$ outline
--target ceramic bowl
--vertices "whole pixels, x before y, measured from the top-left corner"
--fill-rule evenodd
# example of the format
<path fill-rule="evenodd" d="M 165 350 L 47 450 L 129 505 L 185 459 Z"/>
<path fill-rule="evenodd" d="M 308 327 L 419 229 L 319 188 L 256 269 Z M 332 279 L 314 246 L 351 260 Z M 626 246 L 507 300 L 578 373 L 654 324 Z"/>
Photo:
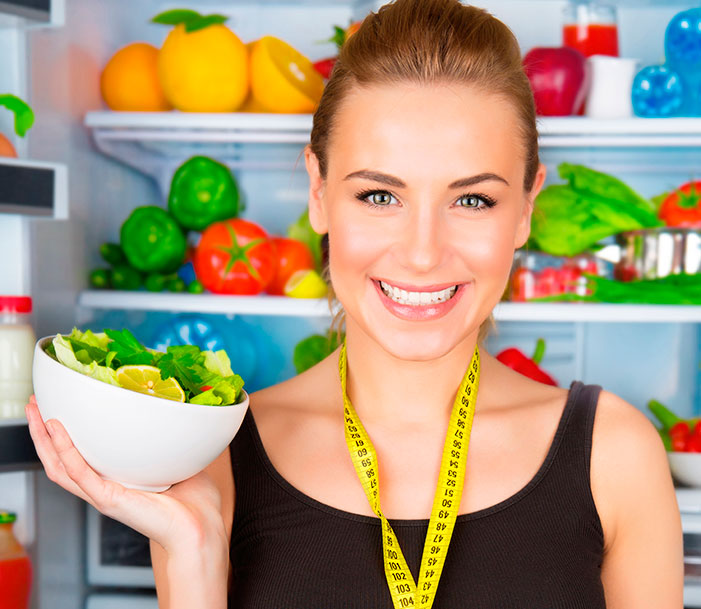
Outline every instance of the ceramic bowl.
<path fill-rule="evenodd" d="M 59 363 L 45 352 L 44 348 L 54 337 L 40 338 L 35 347 L 33 366 L 33 381 L 37 404 L 43 420 L 56 419 L 62 423 L 77 449 L 92 468 L 104 479 L 112 480 L 131 488 L 159 492 L 201 471 L 219 455 L 233 439 L 241 424 L 249 404 L 248 395 L 243 391 L 243 402 L 227 406 L 207 406 L 177 402 L 117 387 L 81 374 Z"/>
<path fill-rule="evenodd" d="M 667 454 L 670 467 L 672 474 L 676 481 L 685 485 L 693 487 L 701 487 L 701 453 L 685 452 L 668 452 Z"/>

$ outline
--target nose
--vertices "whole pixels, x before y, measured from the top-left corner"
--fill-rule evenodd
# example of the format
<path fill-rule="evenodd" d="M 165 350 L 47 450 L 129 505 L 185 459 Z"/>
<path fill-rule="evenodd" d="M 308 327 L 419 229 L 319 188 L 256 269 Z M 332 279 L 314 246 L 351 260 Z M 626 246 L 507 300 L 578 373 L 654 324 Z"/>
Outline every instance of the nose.
<path fill-rule="evenodd" d="M 427 273 L 440 265 L 445 255 L 445 232 L 439 211 L 424 205 L 422 209 L 416 209 L 408 216 L 401 240 L 401 254 L 400 258 L 404 266 L 417 273 Z"/>

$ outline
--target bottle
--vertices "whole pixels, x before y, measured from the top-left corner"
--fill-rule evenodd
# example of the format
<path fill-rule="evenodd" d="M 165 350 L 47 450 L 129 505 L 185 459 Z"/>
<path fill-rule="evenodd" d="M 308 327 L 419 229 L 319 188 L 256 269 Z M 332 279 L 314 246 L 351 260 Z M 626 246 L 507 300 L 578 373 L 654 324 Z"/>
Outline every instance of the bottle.
<path fill-rule="evenodd" d="M 668 67 L 680 75 L 685 91 L 684 100 L 678 115 L 685 116 L 701 116 L 701 7 L 683 11 L 674 16 L 667 26 L 665 33 L 665 53 Z"/>
<path fill-rule="evenodd" d="M 573 0 L 564 7 L 563 45 L 578 50 L 586 57 L 594 55 L 606 55 L 618 57 L 619 53 L 618 42 L 617 16 L 615 6 L 578 0 Z"/>
<path fill-rule="evenodd" d="M 33 390 L 32 383 L 32 375 L 33 353 L 36 340 L 30 321 L 32 306 L 32 298 L 17 296 L 0 296 L 0 418 L 21 418 L 25 416 L 24 408 Z"/>
<path fill-rule="evenodd" d="M 0 609 L 28 609 L 31 591 L 32 571 L 31 561 L 25 550 L 15 537 L 13 531 L 13 524 L 17 518 L 15 513 L 0 511 Z"/>

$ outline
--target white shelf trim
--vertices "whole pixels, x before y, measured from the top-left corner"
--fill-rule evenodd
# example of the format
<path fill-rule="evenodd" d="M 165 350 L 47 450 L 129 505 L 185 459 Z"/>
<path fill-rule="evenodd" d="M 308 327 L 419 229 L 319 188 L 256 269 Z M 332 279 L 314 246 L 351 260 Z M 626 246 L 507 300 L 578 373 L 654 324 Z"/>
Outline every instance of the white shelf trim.
<path fill-rule="evenodd" d="M 161 113 L 96 111 L 87 113 L 84 124 L 93 130 L 97 141 L 138 141 L 274 143 L 307 143 L 312 126 L 312 114 L 224 113 L 190 113 L 174 111 Z M 701 146 L 701 118 L 683 117 L 660 119 L 629 118 L 625 119 L 591 119 L 584 117 L 540 117 L 538 123 L 542 147 L 599 146 L 603 147 L 647 145 L 652 146 L 677 146 L 692 147 Z"/>
<path fill-rule="evenodd" d="M 265 295 L 255 296 L 240 296 L 205 294 L 136 292 L 101 290 L 82 291 L 77 302 L 80 307 L 96 309 L 116 309 L 150 311 L 192 312 L 224 314 L 263 315 L 309 317 L 331 317 L 327 299 L 304 299 Z"/>
<path fill-rule="evenodd" d="M 297 299 L 285 297 L 264 295 L 256 296 L 236 296 L 205 294 L 165 293 L 89 290 L 81 292 L 78 303 L 80 307 L 91 309 L 116 309 L 150 311 L 194 312 L 222 314 L 264 315 L 303 317 L 332 317 L 326 299 Z M 580 322 L 696 323 L 701 322 L 701 307 L 689 306 L 570 303 L 518 303 L 502 302 L 495 307 L 494 316 L 499 321 Z"/>

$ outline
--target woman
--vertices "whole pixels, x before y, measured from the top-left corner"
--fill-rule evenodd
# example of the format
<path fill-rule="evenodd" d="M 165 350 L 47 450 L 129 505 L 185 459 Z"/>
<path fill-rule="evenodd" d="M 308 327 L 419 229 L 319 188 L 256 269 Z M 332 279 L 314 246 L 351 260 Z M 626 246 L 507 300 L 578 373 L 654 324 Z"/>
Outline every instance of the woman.
<path fill-rule="evenodd" d="M 682 538 L 679 513 L 664 451 L 655 429 L 637 409 L 599 387 L 573 383 L 569 390 L 542 385 L 506 368 L 478 346 L 481 329 L 504 290 L 514 253 L 528 238 L 533 202 L 545 179 L 545 167 L 539 163 L 533 98 L 521 67 L 518 45 L 508 28 L 487 13 L 452 0 L 398 0 L 369 15 L 343 49 L 316 114 L 305 161 L 310 178 L 309 209 L 313 229 L 329 237 L 329 279 L 345 312 L 346 352 L 339 350 L 304 374 L 251 395 L 251 408 L 235 441 L 206 470 L 160 494 L 137 492 L 100 479 L 84 462 L 57 421 L 43 425 L 34 402 L 27 407 L 30 430 L 49 478 L 111 516 L 150 537 L 160 607 L 335 608 L 417 606 L 434 607 L 677 609 L 682 606 Z M 346 401 L 340 379 L 347 369 Z"/>

